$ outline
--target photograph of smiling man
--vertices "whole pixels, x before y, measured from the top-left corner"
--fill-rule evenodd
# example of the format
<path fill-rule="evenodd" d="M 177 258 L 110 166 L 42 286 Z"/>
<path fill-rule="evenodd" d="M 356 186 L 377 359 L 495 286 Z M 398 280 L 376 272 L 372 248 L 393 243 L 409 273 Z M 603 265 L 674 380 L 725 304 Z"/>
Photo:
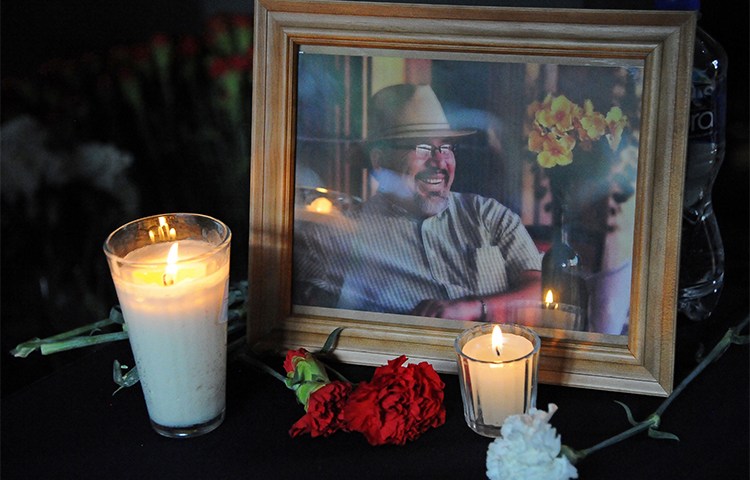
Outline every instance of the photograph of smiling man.
<path fill-rule="evenodd" d="M 433 89 L 425 84 L 395 84 L 375 92 L 368 103 L 368 132 L 364 146 L 369 158 L 371 175 L 377 183 L 376 193 L 357 208 L 352 208 L 336 219 L 326 218 L 326 222 L 295 222 L 295 303 L 376 312 L 408 314 L 462 320 L 485 321 L 509 300 L 538 299 L 541 288 L 541 255 L 517 215 L 497 201 L 474 194 L 453 192 L 451 188 L 456 174 L 460 141 L 477 132 L 452 129 Z"/>
<path fill-rule="evenodd" d="M 347 51 L 304 50 L 299 53 L 296 105 L 295 194 L 292 297 L 294 305 L 472 321 L 514 322 L 538 327 L 626 335 L 629 327 L 635 208 L 641 68 L 537 63 L 513 60 L 493 62 L 448 58 L 419 58 L 408 54 L 346 55 Z"/>

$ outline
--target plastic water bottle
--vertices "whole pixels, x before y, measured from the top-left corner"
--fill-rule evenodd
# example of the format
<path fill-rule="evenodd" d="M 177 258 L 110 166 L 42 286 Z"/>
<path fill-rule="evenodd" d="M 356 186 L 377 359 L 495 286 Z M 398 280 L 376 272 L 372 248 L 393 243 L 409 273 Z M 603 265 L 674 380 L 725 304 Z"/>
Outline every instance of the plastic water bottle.
<path fill-rule="evenodd" d="M 725 154 L 727 56 L 721 45 L 699 26 L 696 31 L 692 85 L 686 171 L 684 194 L 678 304 L 678 311 L 692 321 L 704 320 L 710 316 L 718 301 L 724 281 L 724 249 L 717 221 L 713 210 L 711 191 Z M 700 0 L 657 0 L 656 5 L 658 9 L 700 10 Z"/>

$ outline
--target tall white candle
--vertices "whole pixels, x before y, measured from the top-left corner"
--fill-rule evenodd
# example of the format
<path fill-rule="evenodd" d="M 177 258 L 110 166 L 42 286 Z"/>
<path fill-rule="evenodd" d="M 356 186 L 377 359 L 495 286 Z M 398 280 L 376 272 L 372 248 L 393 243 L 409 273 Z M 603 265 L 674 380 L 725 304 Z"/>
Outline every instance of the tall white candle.
<path fill-rule="evenodd" d="M 163 265 L 171 245 L 178 244 L 179 255 L 185 258 L 194 258 L 206 255 L 214 248 L 210 243 L 193 240 L 183 240 L 178 242 L 157 243 L 139 248 L 126 256 L 125 261 L 136 265 L 114 280 L 151 419 L 159 425 L 173 427 L 185 427 L 210 421 L 223 411 L 225 403 L 226 326 L 229 263 L 209 269 L 208 260 L 187 261 L 177 267 L 172 280 Z M 209 275 L 204 274 L 209 270 L 215 270 Z"/>
<path fill-rule="evenodd" d="M 531 394 L 530 372 L 525 362 L 514 362 L 534 352 L 534 346 L 527 338 L 505 332 L 499 345 L 493 345 L 493 334 L 486 334 L 470 339 L 463 347 L 462 351 L 465 356 L 475 360 L 469 364 L 469 374 L 473 391 L 474 412 L 481 412 L 483 424 L 500 426 L 509 415 L 524 413 Z M 496 332 L 500 332 L 499 326 L 495 325 Z"/>
<path fill-rule="evenodd" d="M 128 332 L 152 425 L 157 432 L 168 437 L 186 437 L 207 433 L 220 425 L 224 419 L 227 333 L 227 311 L 231 231 L 223 223 L 203 214 L 175 213 L 136 220 L 120 227 L 107 238 L 104 247 Z"/>

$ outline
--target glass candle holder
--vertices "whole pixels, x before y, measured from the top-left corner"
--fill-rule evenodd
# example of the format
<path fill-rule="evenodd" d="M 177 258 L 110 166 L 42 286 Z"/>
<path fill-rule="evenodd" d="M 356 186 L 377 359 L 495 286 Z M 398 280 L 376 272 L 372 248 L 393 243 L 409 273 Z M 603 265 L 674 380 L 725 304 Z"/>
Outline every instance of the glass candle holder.
<path fill-rule="evenodd" d="M 124 225 L 109 235 L 103 246 L 124 318 L 152 426 L 159 434 L 169 437 L 190 437 L 207 433 L 218 427 L 224 419 L 225 406 L 228 288 L 231 233 L 227 226 L 214 218 L 198 214 L 174 213 L 143 218 Z"/>
<path fill-rule="evenodd" d="M 513 324 L 488 324 L 484 323 L 467 330 L 457 337 L 454 343 L 458 362 L 458 369 L 466 423 L 472 430 L 481 435 L 494 438 L 500 436 L 501 427 L 506 418 L 511 415 L 526 413 L 530 408 L 535 407 L 537 388 L 538 361 L 541 342 L 539 336 L 533 331 L 525 327 Z"/>
<path fill-rule="evenodd" d="M 586 331 L 585 317 L 581 308 L 577 306 L 552 302 L 547 302 L 528 300 L 516 300 L 507 302 L 503 314 L 503 318 L 506 323 L 516 324 L 532 328 L 543 328 L 573 331 Z"/>

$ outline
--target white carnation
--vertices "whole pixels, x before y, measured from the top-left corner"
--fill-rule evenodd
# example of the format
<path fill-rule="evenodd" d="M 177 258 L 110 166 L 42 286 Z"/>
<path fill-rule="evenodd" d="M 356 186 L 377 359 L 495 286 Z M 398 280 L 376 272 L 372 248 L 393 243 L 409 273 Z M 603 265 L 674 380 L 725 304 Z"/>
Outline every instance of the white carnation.
<path fill-rule="evenodd" d="M 561 447 L 561 440 L 555 429 L 549 424 L 549 420 L 558 408 L 555 404 L 549 404 L 547 412 L 533 408 L 527 414 L 510 416 L 505 421 L 501 429 L 501 436 L 493 441 L 488 448 L 486 464 L 488 479 L 495 480 L 535 479 L 542 480 L 564 480 L 578 478 L 577 470 L 564 455 L 560 455 Z"/>

